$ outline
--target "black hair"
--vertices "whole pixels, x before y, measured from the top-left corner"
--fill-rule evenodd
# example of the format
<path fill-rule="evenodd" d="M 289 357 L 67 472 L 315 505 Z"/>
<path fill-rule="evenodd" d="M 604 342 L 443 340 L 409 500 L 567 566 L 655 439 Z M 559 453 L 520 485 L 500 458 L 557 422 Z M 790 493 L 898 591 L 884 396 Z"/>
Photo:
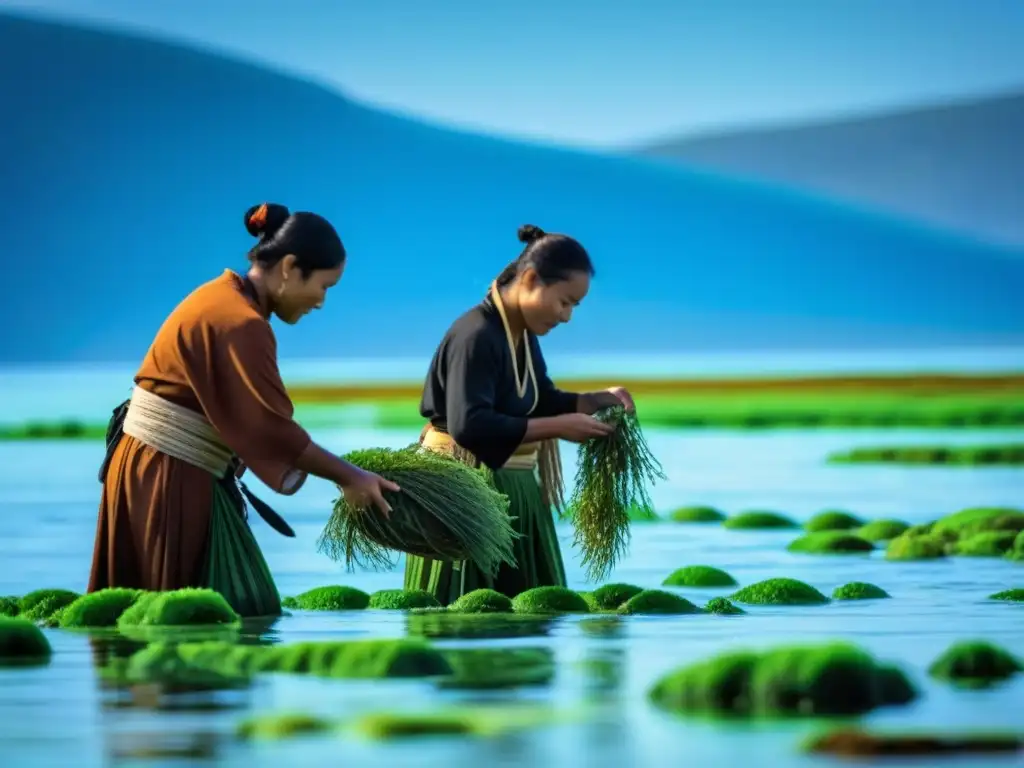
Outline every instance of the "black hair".
<path fill-rule="evenodd" d="M 585 272 L 590 276 L 596 274 L 590 256 L 581 244 L 573 238 L 563 234 L 547 233 L 535 225 L 528 224 L 519 227 L 517 235 L 520 242 L 524 243 L 525 247 L 518 257 L 505 267 L 498 277 L 497 282 L 499 286 L 505 286 L 527 267 L 533 267 L 542 283 L 549 284 L 568 279 L 574 272 Z"/>
<path fill-rule="evenodd" d="M 244 222 L 247 232 L 260 240 L 249 252 L 249 261 L 265 267 L 272 267 L 288 254 L 293 254 L 304 278 L 308 278 L 313 271 L 335 269 L 346 261 L 346 253 L 343 243 L 333 226 L 324 218 L 314 213 L 300 211 L 292 214 L 286 206 L 274 203 L 263 203 L 251 207 L 245 213 Z"/>

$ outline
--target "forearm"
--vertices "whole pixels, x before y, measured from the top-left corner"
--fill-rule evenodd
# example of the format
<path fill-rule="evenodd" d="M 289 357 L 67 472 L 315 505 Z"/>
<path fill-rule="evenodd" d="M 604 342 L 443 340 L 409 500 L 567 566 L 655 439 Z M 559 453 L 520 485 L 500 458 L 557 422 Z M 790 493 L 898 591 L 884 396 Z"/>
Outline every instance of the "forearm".
<path fill-rule="evenodd" d="M 606 391 L 600 391 L 579 394 L 577 404 L 577 412 L 591 415 L 604 408 L 616 406 L 622 404 L 621 400 L 613 393 Z"/>
<path fill-rule="evenodd" d="M 330 453 L 314 442 L 311 442 L 298 458 L 295 463 L 295 468 L 321 478 L 331 481 L 340 486 L 348 486 L 360 471 L 352 464 Z"/>

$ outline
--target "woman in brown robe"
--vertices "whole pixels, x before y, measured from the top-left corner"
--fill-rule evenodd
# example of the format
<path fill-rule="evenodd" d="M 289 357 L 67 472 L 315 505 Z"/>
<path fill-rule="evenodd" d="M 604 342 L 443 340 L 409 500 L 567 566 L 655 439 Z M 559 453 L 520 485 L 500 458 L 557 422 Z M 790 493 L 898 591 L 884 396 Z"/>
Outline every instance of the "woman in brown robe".
<path fill-rule="evenodd" d="M 109 587 L 126 587 L 157 591 L 191 587 L 216 588 L 242 616 L 279 615 L 280 597 L 258 546 L 244 518 L 244 506 L 234 480 L 247 468 L 274 491 L 295 494 L 309 473 L 335 482 L 355 507 L 376 506 L 386 515 L 390 510 L 381 490 L 399 490 L 393 483 L 342 460 L 317 445 L 293 419 L 293 407 L 279 374 L 275 337 L 269 323 L 271 313 L 290 325 L 323 305 L 327 291 L 341 279 L 346 257 L 344 246 L 331 224 L 315 213 L 295 212 L 274 203 L 249 208 L 244 225 L 259 241 L 250 253 L 251 268 L 245 277 L 228 270 L 189 294 L 164 322 L 137 372 L 132 399 L 116 411 L 110 427 L 89 592 Z"/>

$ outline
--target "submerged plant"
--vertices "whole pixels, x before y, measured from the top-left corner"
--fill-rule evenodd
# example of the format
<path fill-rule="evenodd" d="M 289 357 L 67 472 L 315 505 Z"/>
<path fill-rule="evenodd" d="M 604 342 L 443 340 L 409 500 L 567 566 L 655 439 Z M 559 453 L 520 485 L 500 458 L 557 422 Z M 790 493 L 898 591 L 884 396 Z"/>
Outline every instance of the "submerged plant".
<path fill-rule="evenodd" d="M 396 483 L 402 491 L 383 493 L 392 509 L 387 519 L 375 509 L 353 509 L 343 496 L 335 501 L 333 512 L 318 541 L 318 550 L 336 561 L 344 560 L 350 571 L 356 567 L 387 571 L 397 565 L 392 551 L 451 561 L 471 560 L 486 573 L 495 574 L 503 563 L 515 565 L 513 546 L 516 536 L 508 511 L 509 499 L 494 488 L 484 471 L 471 468 L 447 456 L 412 446 L 397 450 L 377 448 L 354 451 L 344 456 L 347 461 Z"/>
<path fill-rule="evenodd" d="M 616 406 L 596 412 L 595 417 L 617 427 L 611 435 L 581 443 L 578 452 L 578 471 L 570 505 L 573 511 L 574 542 L 581 550 L 583 565 L 590 580 L 596 581 L 606 576 L 628 547 L 630 536 L 630 521 L 640 513 L 654 515 L 653 505 L 648 494 L 647 486 L 665 478 L 662 468 L 647 446 L 635 414 L 627 413 L 624 407 Z"/>

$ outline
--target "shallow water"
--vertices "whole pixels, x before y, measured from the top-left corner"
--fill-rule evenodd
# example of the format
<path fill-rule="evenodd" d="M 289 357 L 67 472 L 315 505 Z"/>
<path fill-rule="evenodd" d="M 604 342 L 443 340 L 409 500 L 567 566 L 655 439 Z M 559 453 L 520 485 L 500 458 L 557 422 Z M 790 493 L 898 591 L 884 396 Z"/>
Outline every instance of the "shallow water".
<path fill-rule="evenodd" d="M 609 579 L 653 587 L 680 565 L 703 563 L 725 568 L 742 584 L 780 575 L 803 579 L 825 592 L 853 579 L 877 583 L 894 599 L 813 607 L 748 608 L 748 616 L 635 617 L 618 623 L 574 617 L 556 619 L 545 635 L 496 640 L 438 640 L 438 645 L 500 645 L 551 648 L 558 662 L 556 678 L 547 686 L 484 692 L 441 690 L 427 681 L 335 681 L 283 676 L 266 676 L 251 690 L 224 696 L 234 709 L 171 712 L 109 707 L 97 684 L 89 641 L 83 635 L 47 630 L 55 651 L 49 667 L 0 671 L 0 738 L 6 765 L 179 765 L 203 763 L 257 766 L 337 760 L 353 765 L 546 765 L 572 761 L 591 766 L 725 765 L 728 760 L 783 766 L 824 765 L 831 761 L 800 754 L 799 741 L 819 726 L 811 723 L 728 725 L 673 718 L 654 710 L 644 698 L 652 682 L 677 665 L 741 645 L 764 647 L 795 640 L 848 639 L 904 666 L 924 695 L 912 706 L 876 712 L 863 721 L 894 726 L 1023 728 L 1024 676 L 988 691 L 955 691 L 926 679 L 926 666 L 954 640 L 983 636 L 1024 657 L 1024 606 L 985 601 L 992 592 L 1024 585 L 1023 566 L 1006 561 L 951 559 L 945 562 L 887 563 L 879 555 L 814 557 L 784 551 L 795 532 L 731 532 L 712 525 L 637 524 L 630 554 Z M 891 432 L 672 433 L 651 431 L 647 435 L 669 478 L 652 493 L 660 512 L 684 504 L 713 504 L 729 511 L 772 507 L 801 520 L 824 508 L 845 508 L 867 517 L 892 516 L 919 523 L 966 506 L 1021 505 L 1024 473 L 1014 468 L 915 468 L 824 465 L 829 451 L 894 440 Z M 0 445 L 0 594 L 19 594 L 44 586 L 84 589 L 96 522 L 98 444 L 40 443 Z M 482 707 L 541 702 L 566 713 L 570 721 L 486 739 L 444 737 L 383 744 L 337 734 L 253 745 L 232 736 L 237 721 L 255 712 L 302 711 L 344 718 L 373 710 L 430 710 L 459 701 Z M 370 590 L 401 586 L 401 573 L 353 573 L 315 553 L 315 541 L 336 494 L 330 484 L 313 480 L 296 498 L 268 498 L 298 531 L 296 540 L 283 539 L 256 518 L 252 523 L 284 595 L 334 582 Z M 298 612 L 280 619 L 266 635 L 277 640 L 402 636 L 407 632 L 404 614 L 379 611 L 326 614 Z M 406 431 L 345 431 L 314 435 L 339 452 L 367 445 L 404 445 L 415 437 Z M 899 432 L 898 442 L 967 442 L 997 439 L 991 433 Z M 126 758 L 138 744 L 192 749 L 188 760 Z M 562 527 L 571 588 L 588 589 L 571 546 L 572 529 Z M 943 765 L 1010 765 L 1013 758 L 942 760 Z M 727 590 L 681 590 L 700 603 Z M 573 450 L 565 449 L 567 476 L 572 476 Z M 998 436 L 1020 440 L 1020 430 Z"/>

